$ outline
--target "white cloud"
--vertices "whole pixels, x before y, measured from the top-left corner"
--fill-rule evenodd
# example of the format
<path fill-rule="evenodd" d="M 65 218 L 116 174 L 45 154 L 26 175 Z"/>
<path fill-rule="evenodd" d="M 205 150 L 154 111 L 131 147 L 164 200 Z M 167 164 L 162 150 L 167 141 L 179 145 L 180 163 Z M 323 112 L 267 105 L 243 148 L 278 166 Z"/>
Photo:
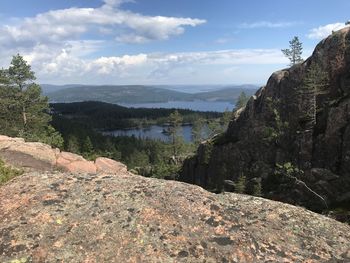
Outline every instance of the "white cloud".
<path fill-rule="evenodd" d="M 277 22 L 261 21 L 257 21 L 259 22 L 249 23 L 243 23 L 238 27 L 248 29 L 265 28 L 283 28 L 290 27 L 294 26 L 298 24 L 297 22 Z"/>
<path fill-rule="evenodd" d="M 104 4 L 97 8 L 71 8 L 51 11 L 27 18 L 14 20 L 12 24 L 3 23 L 0 27 L 0 66 L 7 67 L 11 56 L 19 52 L 30 62 L 37 75 L 39 83 L 69 83 L 97 84 L 140 83 L 158 83 L 162 80 L 169 83 L 173 80 L 179 81 L 184 80 L 192 82 L 194 77 L 205 80 L 214 79 L 214 74 L 226 80 L 231 73 L 234 75 L 242 65 L 265 65 L 288 64 L 287 60 L 278 49 L 242 49 L 195 52 L 158 53 L 112 56 L 95 55 L 115 41 L 126 43 L 142 43 L 157 40 L 164 40 L 183 34 L 187 27 L 195 27 L 206 22 L 205 20 L 190 18 L 158 16 L 147 16 L 122 9 L 122 4 L 129 0 L 104 0 Z M 87 35 L 94 35 L 96 39 L 103 35 L 102 40 L 90 39 L 83 39 Z M 223 43 L 230 39 L 222 39 L 218 42 Z"/>
<path fill-rule="evenodd" d="M 232 41 L 232 39 L 231 38 L 221 37 L 223 38 L 219 38 L 215 40 L 215 43 L 218 44 L 226 44 Z"/>
<path fill-rule="evenodd" d="M 19 47 L 25 47 L 34 46 L 38 43 L 58 42 L 69 40 L 76 40 L 83 34 L 87 32 L 93 32 L 97 30 L 101 33 L 114 34 L 116 39 L 129 42 L 136 39 L 134 42 L 140 42 L 156 40 L 166 40 L 173 36 L 183 34 L 186 26 L 194 27 L 206 22 L 205 20 L 199 19 L 175 17 L 155 16 L 148 16 L 123 10 L 119 7 L 123 0 L 104 0 L 105 4 L 98 8 L 71 8 L 51 11 L 39 14 L 34 17 L 30 17 L 20 20 L 16 23 L 11 25 L 4 25 L 0 27 L 0 46 L 7 47 L 15 45 Z"/>
<path fill-rule="evenodd" d="M 267 65 L 285 64 L 289 63 L 279 50 L 275 49 L 247 49 L 194 52 L 168 53 L 157 53 L 102 57 L 94 59 L 87 59 L 76 56 L 75 50 L 79 49 L 80 45 L 93 49 L 97 43 L 86 43 L 74 42 L 58 52 L 53 49 L 51 55 L 43 51 L 48 47 L 42 46 L 37 48 L 27 56 L 25 58 L 31 61 L 33 68 L 37 73 L 40 82 L 45 82 L 57 83 L 61 80 L 65 83 L 73 82 L 88 83 L 92 81 L 96 84 L 106 83 L 113 84 L 122 82 L 125 83 L 158 83 L 163 80 L 168 82 L 172 79 L 184 77 L 195 74 L 199 77 L 205 77 L 209 73 L 197 72 L 198 68 L 211 68 L 211 75 L 220 74 L 221 68 L 223 68 L 223 74 L 236 73 L 241 66 L 250 65 L 258 65 L 262 66 Z"/>
<path fill-rule="evenodd" d="M 127 75 L 127 69 L 138 64 L 143 64 L 148 56 L 142 55 L 113 57 L 99 57 L 92 59 L 93 55 L 109 46 L 116 46 L 115 41 L 126 43 L 140 43 L 165 40 L 183 34 L 187 27 L 195 27 L 206 22 L 205 20 L 193 18 L 158 16 L 148 16 L 122 9 L 122 4 L 126 2 L 132 2 L 132 0 L 103 0 L 103 4 L 96 8 L 71 8 L 48 11 L 32 17 L 11 19 L 11 23 L 0 23 L 0 67 L 6 67 L 14 54 L 19 53 L 24 55 L 25 59 L 30 62 L 41 78 L 50 79 L 62 77 L 90 75 L 103 75 L 111 73 L 117 73 L 121 75 Z M 89 39 L 85 38 L 90 35 Z"/>
<path fill-rule="evenodd" d="M 307 37 L 311 39 L 315 39 L 319 40 L 324 38 L 328 36 L 333 32 L 331 31 L 336 31 L 348 26 L 343 23 L 338 22 L 336 23 L 329 24 L 322 26 L 320 26 L 316 28 L 311 29 Z"/>

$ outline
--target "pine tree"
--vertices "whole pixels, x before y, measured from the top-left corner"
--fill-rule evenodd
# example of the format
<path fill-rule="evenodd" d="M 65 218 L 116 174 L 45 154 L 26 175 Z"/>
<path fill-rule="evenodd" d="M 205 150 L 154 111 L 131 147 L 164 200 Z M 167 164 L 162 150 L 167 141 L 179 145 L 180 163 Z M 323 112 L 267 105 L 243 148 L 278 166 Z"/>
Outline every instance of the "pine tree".
<path fill-rule="evenodd" d="M 283 49 L 281 50 L 284 55 L 291 61 L 290 66 L 292 66 L 302 62 L 303 60 L 301 56 L 302 55 L 302 51 L 303 49 L 302 44 L 297 36 L 295 36 L 290 42 L 289 40 L 290 48 L 291 49 Z"/>
<path fill-rule="evenodd" d="M 0 133 L 10 136 L 18 136 L 20 127 L 21 127 L 20 108 L 19 109 L 16 93 L 16 91 L 9 86 L 8 70 L 2 69 L 0 71 Z"/>
<path fill-rule="evenodd" d="M 37 141 L 41 141 L 45 143 L 53 143 L 53 146 L 62 147 L 63 141 L 61 135 L 54 130 L 49 124 L 51 117 L 49 114 L 49 106 L 47 97 L 42 96 L 41 91 L 41 87 L 34 82 L 35 78 L 35 73 L 31 70 L 31 66 L 18 54 L 12 58 L 10 68 L 0 70 L 0 132 L 10 136 L 18 136 L 23 137 L 28 140 Z"/>
<path fill-rule="evenodd" d="M 236 109 L 241 109 L 239 108 L 245 107 L 249 99 L 249 98 L 244 91 L 242 91 L 239 96 L 236 103 Z"/>
<path fill-rule="evenodd" d="M 193 122 L 192 129 L 192 135 L 194 143 L 197 145 L 201 142 L 202 138 L 202 132 L 204 124 L 204 119 L 199 117 Z"/>
<path fill-rule="evenodd" d="M 181 130 L 181 126 L 183 119 L 183 118 L 180 113 L 176 110 L 174 112 L 170 114 L 169 119 L 169 131 L 168 129 L 171 138 L 172 148 L 173 155 L 176 161 L 177 157 L 177 155 L 182 145 L 182 141 L 183 141 L 182 135 L 180 135 Z"/>

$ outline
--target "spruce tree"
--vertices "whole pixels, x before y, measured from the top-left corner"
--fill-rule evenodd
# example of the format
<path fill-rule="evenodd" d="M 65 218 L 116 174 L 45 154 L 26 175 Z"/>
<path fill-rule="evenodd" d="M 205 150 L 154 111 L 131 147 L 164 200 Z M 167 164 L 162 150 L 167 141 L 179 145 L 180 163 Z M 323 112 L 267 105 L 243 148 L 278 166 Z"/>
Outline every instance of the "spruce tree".
<path fill-rule="evenodd" d="M 76 153 L 79 154 L 80 152 L 80 145 L 79 141 L 77 137 L 73 135 L 69 135 L 67 140 L 66 141 L 66 147 L 65 147 L 68 152 Z"/>
<path fill-rule="evenodd" d="M 236 182 L 235 183 L 235 192 L 238 193 L 242 194 L 245 193 L 246 189 L 246 178 L 242 173 L 238 178 Z"/>
<path fill-rule="evenodd" d="M 303 49 L 302 44 L 297 36 L 295 36 L 290 42 L 289 40 L 290 48 L 288 49 L 283 49 L 281 50 L 284 55 L 291 61 L 290 66 L 303 62 L 303 60 L 301 56 L 302 55 L 302 51 Z"/>
<path fill-rule="evenodd" d="M 94 152 L 94 147 L 89 136 L 87 136 L 84 141 L 82 147 L 82 151 L 85 157 L 86 156 L 87 158 L 91 158 Z"/>

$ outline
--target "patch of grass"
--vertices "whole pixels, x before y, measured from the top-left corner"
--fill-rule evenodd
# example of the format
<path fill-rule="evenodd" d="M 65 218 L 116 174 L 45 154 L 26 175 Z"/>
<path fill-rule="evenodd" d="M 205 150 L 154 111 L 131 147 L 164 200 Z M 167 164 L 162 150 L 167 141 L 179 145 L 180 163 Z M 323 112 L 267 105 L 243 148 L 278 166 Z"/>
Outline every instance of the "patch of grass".
<path fill-rule="evenodd" d="M 8 166 L 0 159 L 0 186 L 4 184 L 13 178 L 22 174 L 23 172 L 23 171 L 16 169 L 14 169 Z"/>

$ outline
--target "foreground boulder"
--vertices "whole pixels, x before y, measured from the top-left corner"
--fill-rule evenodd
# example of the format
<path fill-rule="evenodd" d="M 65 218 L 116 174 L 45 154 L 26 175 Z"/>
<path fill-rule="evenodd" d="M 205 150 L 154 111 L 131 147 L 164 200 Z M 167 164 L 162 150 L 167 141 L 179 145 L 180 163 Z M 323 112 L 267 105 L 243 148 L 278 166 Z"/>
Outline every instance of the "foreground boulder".
<path fill-rule="evenodd" d="M 180 180 L 186 182 L 196 184 L 213 191 L 222 191 L 227 181 L 236 183 L 243 174 L 246 179 L 246 193 L 262 192 L 264 196 L 276 200 L 301 205 L 316 211 L 321 211 L 330 207 L 349 207 L 350 201 L 350 26 L 334 33 L 318 44 L 310 58 L 298 65 L 273 73 L 266 84 L 248 102 L 246 107 L 237 111 L 226 132 L 201 145 L 196 155 L 185 162 Z"/>
<path fill-rule="evenodd" d="M 30 172 L 11 181 L 0 189 L 0 262 L 255 262 L 350 262 L 350 226 L 301 208 L 265 199 L 235 194 L 216 195 L 208 192 L 199 187 L 182 183 L 146 178 L 121 172 L 113 176 L 101 174 L 96 175 L 56 173 Z"/>
<path fill-rule="evenodd" d="M 36 142 L 26 142 L 21 138 L 13 138 L 1 135 L 0 136 L 0 158 L 4 159 L 6 163 L 19 168 L 22 168 L 31 170 L 50 171 L 58 169 L 72 173 L 86 173 L 90 174 L 103 173 L 116 174 L 122 171 L 126 172 L 127 168 L 124 164 L 111 159 L 99 157 L 94 161 L 88 161 L 81 156 L 73 153 L 61 151 L 58 148 L 54 149 L 45 144 Z"/>

